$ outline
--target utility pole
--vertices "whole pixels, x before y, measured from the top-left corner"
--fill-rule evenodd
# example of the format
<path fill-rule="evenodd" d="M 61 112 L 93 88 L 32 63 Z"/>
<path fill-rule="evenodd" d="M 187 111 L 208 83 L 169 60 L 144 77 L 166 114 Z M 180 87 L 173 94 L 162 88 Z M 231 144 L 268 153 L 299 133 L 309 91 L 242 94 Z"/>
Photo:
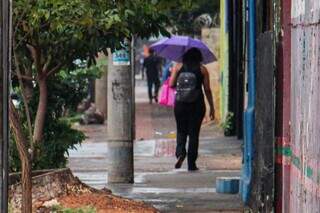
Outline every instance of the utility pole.
<path fill-rule="evenodd" d="M 132 98 L 131 96 L 132 102 L 132 137 L 134 141 L 136 138 L 136 124 L 135 126 L 136 120 L 136 112 L 135 97 L 136 79 L 135 80 L 136 72 L 136 36 L 134 36 L 132 37 L 131 46 L 131 72 L 132 90 Z"/>
<path fill-rule="evenodd" d="M 107 125 L 108 143 L 108 156 L 110 164 L 108 171 L 108 183 L 133 183 L 134 179 L 133 154 L 133 145 L 134 133 L 133 126 L 134 110 L 132 110 L 134 106 L 134 102 L 132 97 L 133 85 L 130 61 L 130 47 L 124 47 L 124 50 L 116 51 L 109 55 L 108 72 L 108 121 Z"/>
<path fill-rule="evenodd" d="M 8 212 L 8 145 L 9 141 L 8 120 L 8 97 L 9 89 L 8 82 L 10 69 L 11 57 L 11 48 L 10 50 L 11 42 L 11 2 L 8 0 L 1 0 L 0 7 L 1 12 L 0 31 L 0 49 L 1 47 L 0 62 L 1 65 L 0 70 L 0 89 L 1 87 L 0 96 L 0 134 L 0 188 L 0 204 L 1 212 Z"/>
<path fill-rule="evenodd" d="M 107 90 L 107 85 L 108 77 L 107 79 L 108 73 L 108 69 L 106 65 L 101 65 L 103 66 L 101 68 L 103 72 L 101 78 L 95 80 L 95 104 L 97 108 L 103 115 L 105 120 L 107 119 L 107 113 L 108 115 L 107 107 L 108 103 L 107 102 L 107 94 L 108 88 Z M 103 53 L 99 53 L 98 57 L 97 59 L 100 64 L 109 59 Z"/>

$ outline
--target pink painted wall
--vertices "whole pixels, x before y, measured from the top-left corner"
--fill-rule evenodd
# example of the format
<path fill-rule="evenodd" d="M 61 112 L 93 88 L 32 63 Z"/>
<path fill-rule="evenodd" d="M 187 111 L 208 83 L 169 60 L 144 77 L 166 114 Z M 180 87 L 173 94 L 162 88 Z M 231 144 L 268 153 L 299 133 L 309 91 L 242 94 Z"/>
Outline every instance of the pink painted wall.
<path fill-rule="evenodd" d="M 292 62 L 291 71 L 291 148 L 292 152 L 291 161 L 290 192 L 290 213 L 307 213 L 320 212 L 320 121 L 320 25 L 319 21 L 320 17 L 320 0 L 292 0 L 291 23 L 291 28 L 292 32 L 291 37 L 291 64 Z"/>

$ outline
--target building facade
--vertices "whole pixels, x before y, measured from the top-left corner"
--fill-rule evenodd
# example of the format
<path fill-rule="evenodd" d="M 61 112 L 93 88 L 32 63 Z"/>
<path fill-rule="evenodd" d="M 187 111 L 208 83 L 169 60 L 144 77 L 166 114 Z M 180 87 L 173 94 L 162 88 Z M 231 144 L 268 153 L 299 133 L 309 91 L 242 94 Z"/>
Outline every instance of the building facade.
<path fill-rule="evenodd" d="M 257 0 L 237 1 L 233 0 L 221 1 L 221 30 L 228 44 L 228 49 L 222 41 L 221 47 L 225 48 L 228 66 L 224 66 L 223 72 L 228 72 L 228 108 L 224 107 L 229 110 L 235 109 L 230 102 L 230 96 L 240 98 L 236 105 L 242 102 L 244 106 L 244 121 L 238 115 L 235 122 L 243 122 L 244 144 L 243 170 L 242 175 L 241 194 L 244 202 L 255 212 L 311 213 L 320 211 L 320 145 L 318 141 L 320 137 L 320 113 L 319 109 L 320 99 L 320 0 L 283 0 L 279 1 Z M 233 87 L 239 92 L 239 85 L 243 85 L 242 97 L 231 92 Z M 225 29 L 225 20 L 229 20 L 227 32 Z M 244 73 L 245 80 L 241 80 L 239 73 Z M 239 31 L 237 25 L 243 26 Z M 241 17 L 238 11 L 243 11 Z M 234 62 L 240 59 L 239 64 Z M 236 72 L 238 66 L 240 71 Z M 236 53 L 240 51 L 242 55 Z M 232 66 L 232 62 L 237 65 Z M 241 33 L 243 37 L 239 37 Z"/>

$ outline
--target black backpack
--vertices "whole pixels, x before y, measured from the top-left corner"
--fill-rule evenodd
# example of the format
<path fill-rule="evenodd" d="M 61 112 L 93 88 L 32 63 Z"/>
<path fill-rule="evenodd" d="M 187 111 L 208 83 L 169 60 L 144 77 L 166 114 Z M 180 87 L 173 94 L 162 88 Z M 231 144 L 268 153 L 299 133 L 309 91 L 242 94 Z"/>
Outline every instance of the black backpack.
<path fill-rule="evenodd" d="M 198 82 L 197 75 L 193 72 L 188 71 L 184 68 L 183 67 L 180 74 L 179 72 L 179 75 L 177 79 L 176 94 L 176 101 L 179 102 L 188 103 L 192 103 L 196 101 L 200 95 L 201 91 L 198 87 L 197 89 Z"/>

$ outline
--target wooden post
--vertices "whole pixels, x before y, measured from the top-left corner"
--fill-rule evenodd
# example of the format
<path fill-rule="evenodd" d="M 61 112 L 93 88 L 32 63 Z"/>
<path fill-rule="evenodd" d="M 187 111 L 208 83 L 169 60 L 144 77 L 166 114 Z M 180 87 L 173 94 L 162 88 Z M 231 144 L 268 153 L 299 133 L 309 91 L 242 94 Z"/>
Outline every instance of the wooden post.
<path fill-rule="evenodd" d="M 276 104 L 277 109 L 276 120 L 276 144 L 277 148 L 276 157 L 276 165 L 275 170 L 276 176 L 275 185 L 276 183 L 275 194 L 275 206 L 276 212 L 283 213 L 290 213 L 290 199 L 291 195 L 290 190 L 290 178 L 291 156 L 289 155 L 291 148 L 290 135 L 291 93 L 291 0 L 287 0 L 285 1 L 281 1 L 281 28 L 283 33 L 281 34 L 278 52 L 276 84 L 277 97 Z"/>
<path fill-rule="evenodd" d="M 11 2 L 8 0 L 1 0 L 0 6 L 1 14 L 0 29 L 1 27 L 0 36 L 1 47 L 0 62 L 1 66 L 0 71 L 0 89 L 1 87 L 0 96 L 0 134 L 0 195 L 0 204 L 1 212 L 8 212 L 8 140 L 9 136 L 8 127 L 8 87 L 8 79 L 10 69 L 11 57 L 11 7 Z"/>
<path fill-rule="evenodd" d="M 275 148 L 274 143 L 275 105 L 275 87 L 274 83 L 275 81 L 273 61 L 274 59 L 274 51 L 273 46 L 274 40 L 274 36 L 273 32 L 266 32 L 260 34 L 257 40 L 257 53 L 256 92 L 255 115 L 254 149 L 253 156 L 253 170 L 249 205 L 253 212 L 272 212 L 274 207 L 274 152 Z"/>

